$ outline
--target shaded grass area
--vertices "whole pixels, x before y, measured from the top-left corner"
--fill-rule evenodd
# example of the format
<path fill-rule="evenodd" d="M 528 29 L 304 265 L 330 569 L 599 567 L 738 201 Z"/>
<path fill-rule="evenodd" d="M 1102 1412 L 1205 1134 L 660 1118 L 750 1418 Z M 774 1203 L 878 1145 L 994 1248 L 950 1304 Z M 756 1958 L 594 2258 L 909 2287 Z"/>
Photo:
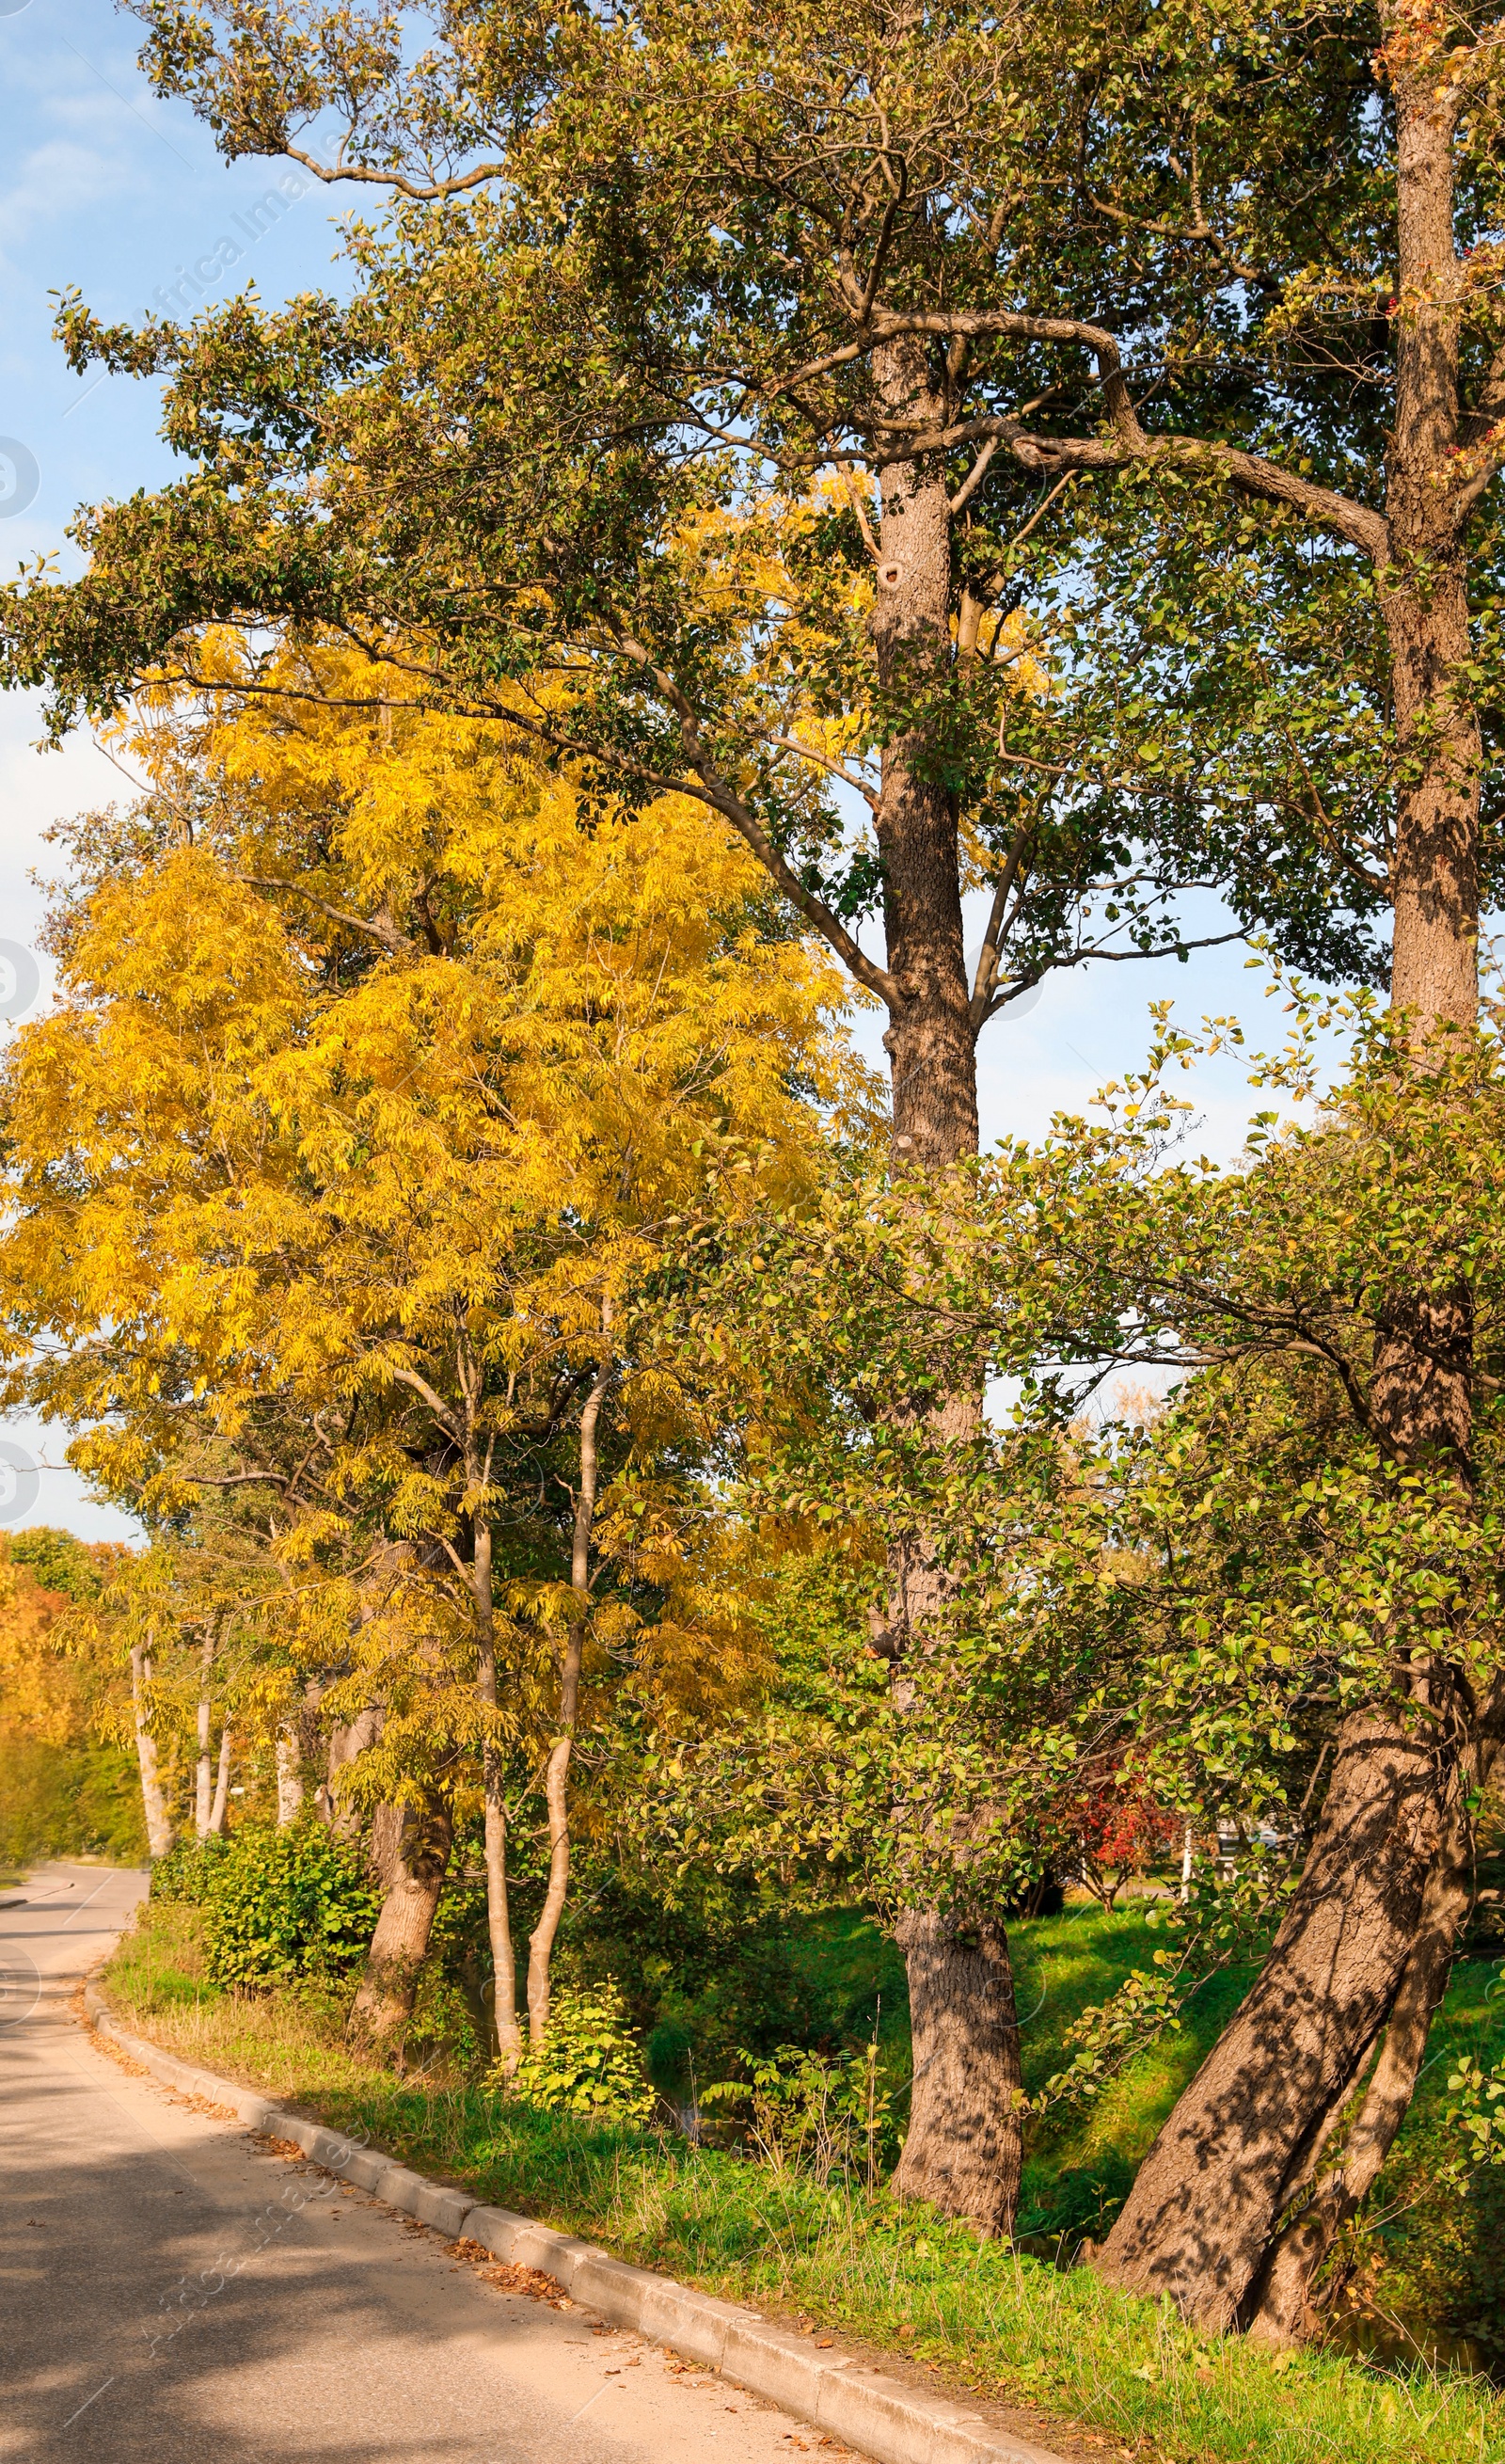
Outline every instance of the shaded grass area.
<path fill-rule="evenodd" d="M 1238 2342 L 1196 2335 L 1168 2308 L 1127 2299 L 1081 2269 L 1069 2273 L 998 2244 L 981 2245 L 927 2210 L 837 2180 L 827 2186 L 653 2131 L 588 2128 L 498 2100 L 454 2079 L 398 2077 L 352 2057 L 339 2038 L 344 1991 L 313 1988 L 254 2000 L 225 1995 L 203 1982 L 194 1910 L 159 1905 L 125 1941 L 105 1976 L 119 2008 L 158 2041 L 302 2105 L 489 2199 L 583 2233 L 627 2256 L 721 2295 L 788 2311 L 917 2355 L 949 2386 L 1046 2409 L 1085 2429 L 1108 2450 L 1182 2464 L 1314 2464 L 1330 2457 L 1351 2464 L 1505 2464 L 1505 2408 L 1482 2383 L 1415 2371 L 1383 2373 L 1335 2354 L 1268 2355 Z M 827 1942 L 857 1988 L 887 1955 L 844 1921 L 825 1920 Z M 1061 2027 L 1073 1993 L 1095 1999 L 1094 1969 L 1086 1963 L 1062 1988 Z M 1075 1954 L 1091 1935 L 1068 1914 L 1063 1942 Z M 1049 1944 L 1038 1940 L 1042 1970 L 1052 1972 Z M 1044 2032 L 1030 2058 L 1049 2058 Z"/>

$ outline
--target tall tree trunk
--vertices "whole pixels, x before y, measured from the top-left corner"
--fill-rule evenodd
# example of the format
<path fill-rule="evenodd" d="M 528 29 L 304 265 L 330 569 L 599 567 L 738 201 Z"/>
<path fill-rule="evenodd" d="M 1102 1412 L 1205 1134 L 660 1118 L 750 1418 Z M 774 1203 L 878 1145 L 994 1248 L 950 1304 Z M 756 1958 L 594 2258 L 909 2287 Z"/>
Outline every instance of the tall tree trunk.
<path fill-rule="evenodd" d="M 543 1908 L 531 1938 L 527 1988 L 530 2043 L 538 2047 L 547 2034 L 553 1949 L 567 1896 L 571 1857 L 568 1776 L 578 1705 L 579 1683 L 590 1599 L 589 1557 L 598 1490 L 600 1416 L 614 1366 L 609 1350 L 604 1353 L 580 1416 L 579 1468 L 572 1543 L 572 1584 L 575 1605 L 567 1636 L 561 1674 L 557 1728 L 546 1768 L 546 1796 L 550 1840 L 550 1866 Z M 609 1337 L 611 1319 L 609 1305 L 602 1304 L 602 1337 Z"/>
<path fill-rule="evenodd" d="M 303 1804 L 304 1787 L 301 1770 L 301 1754 L 297 1722 L 295 1718 L 279 1725 L 275 1742 L 277 1828 L 288 1827 L 296 1817 Z"/>
<path fill-rule="evenodd" d="M 1189 2319 L 1219 2328 L 1242 2317 L 1277 2341 L 1303 2330 L 1314 2271 L 1376 2177 L 1408 2102 L 1469 1897 L 1466 1774 L 1491 1753 L 1455 1672 L 1428 1661 L 1408 1671 L 1408 1689 L 1429 1716 L 1383 1705 L 1348 1719 L 1306 1869 L 1260 1979 L 1159 2135 L 1097 2265 L 1113 2281 L 1172 2296 Z M 1480 738 L 1477 719 L 1454 682 L 1470 652 L 1464 539 L 1467 516 L 1454 504 L 1452 455 L 1458 440 L 1458 262 L 1453 223 L 1452 111 L 1431 69 L 1396 74 L 1399 253 L 1395 420 L 1386 468 L 1390 554 L 1376 575 L 1386 627 L 1398 751 L 1391 1002 L 1406 1015 L 1416 1058 L 1436 1061 L 1476 1020 Z M 1393 1460 L 1448 1464 L 1466 1490 L 1472 1447 L 1472 1326 L 1466 1290 L 1448 1295 L 1396 1290 L 1378 1328 L 1369 1402 L 1376 1429 Z M 1358 2089 L 1378 2041 L 1380 2053 L 1338 2167 L 1317 2194 L 1281 2227 Z"/>
<path fill-rule="evenodd" d="M 931 743 L 921 725 L 885 744 L 877 834 L 883 869 L 887 964 L 900 991 L 884 1039 L 892 1067 L 894 1168 L 942 1171 L 978 1149 L 975 1038 L 965 953 L 955 811 Z M 1013 2229 L 1022 2160 L 1022 2079 L 1006 1928 L 991 1911 L 960 1924 L 921 1905 L 905 1912 L 896 1932 L 908 1972 L 914 2056 L 912 2107 L 895 2187 L 996 2234 Z M 880 685 L 893 694 L 942 691 L 950 660 L 951 517 L 943 468 L 902 461 L 883 472 L 875 634 Z M 898 1694 L 905 1690 L 905 1657 L 923 1643 L 943 1594 L 932 1551 L 923 1533 L 904 1536 L 891 1551 L 895 1597 L 889 1619 Z M 897 423 L 919 414 L 934 422 L 942 407 L 930 389 L 923 344 L 905 337 L 875 353 L 875 376 Z M 942 1436 L 965 1437 L 977 1423 L 981 1398 L 959 1393 L 927 1416 Z"/>
<path fill-rule="evenodd" d="M 353 1722 L 333 1724 L 329 1738 L 325 1778 L 317 1793 L 317 1808 L 320 1817 L 335 1836 L 350 1842 L 360 1837 L 360 1810 L 338 1787 L 339 1774 L 380 1738 L 382 1713 L 373 1705 L 360 1711 Z"/>
<path fill-rule="evenodd" d="M 447 1804 L 435 1793 L 420 1810 L 381 1807 L 373 1850 L 384 1859 L 385 1896 L 346 2031 L 352 2042 L 378 2052 L 401 2052 L 401 2041 L 411 2018 L 452 1844 L 452 1821 Z"/>
<path fill-rule="evenodd" d="M 404 1806 L 384 1802 L 375 1809 L 367 1862 L 371 1879 L 384 1895 L 393 1886 L 402 1865 L 403 1844 L 406 1817 Z"/>
<path fill-rule="evenodd" d="M 1008 2234 L 1016 2211 L 1022 2164 L 1020 2059 L 1014 1991 L 1006 1932 L 1002 1925 L 984 1922 L 964 1929 L 932 1910 L 913 1910 L 902 1917 L 895 1933 L 905 1958 L 914 2048 L 914 2083 L 910 2119 L 895 2187 L 971 2221 L 988 2234 Z"/>
<path fill-rule="evenodd" d="M 201 1652 L 200 1691 L 197 1708 L 197 1749 L 195 1808 L 196 1837 L 201 1840 L 207 1837 L 210 1826 L 212 1778 L 210 1683 L 214 1658 L 214 1635 L 211 1627 L 206 1634 Z"/>
<path fill-rule="evenodd" d="M 509 2076 L 516 2068 L 523 2052 L 523 2040 L 518 2012 L 516 1956 L 511 1926 L 507 1858 L 507 1816 L 502 1758 L 494 1741 L 488 1740 L 483 1756 L 484 1816 L 484 1856 L 488 1895 L 488 1922 L 493 1971 L 493 2023 L 498 2057 Z"/>
<path fill-rule="evenodd" d="M 493 2018 L 497 2056 L 509 2075 L 517 2067 L 523 2050 L 517 2005 L 515 1953 L 511 1927 L 507 1864 L 507 1818 L 502 1758 L 495 1737 L 488 1732 L 483 1745 L 484 1857 L 487 1883 L 488 1926 L 493 1971 Z M 477 1690 L 486 1711 L 494 1713 L 497 1704 L 491 1529 L 483 1518 L 473 1524 L 472 1571 L 478 1635 Z"/>
<path fill-rule="evenodd" d="M 157 1747 L 146 1721 L 146 1691 L 152 1683 L 153 1665 L 149 1650 L 138 1645 L 131 1652 L 133 1711 L 137 1750 L 149 1855 L 154 1862 L 167 1855 L 173 1844 L 172 1830 L 161 1783 Z"/>
<path fill-rule="evenodd" d="M 894 1155 L 897 1165 L 944 1168 L 977 1149 L 976 1051 L 965 954 L 955 813 L 934 748 L 918 726 L 884 745 L 877 836 L 883 874 L 887 966 L 901 995 L 883 1040 L 892 1069 Z M 951 524 L 944 469 L 903 462 L 883 472 L 875 632 L 879 684 L 887 693 L 905 695 L 943 691 L 950 658 Z M 939 408 L 929 392 L 923 345 L 909 337 L 883 346 L 875 356 L 875 372 L 886 405 L 900 421 Z"/>
<path fill-rule="evenodd" d="M 222 1726 L 215 1788 L 208 1822 L 208 1832 L 216 1837 L 223 1834 L 226 1822 L 231 1753 L 231 1730 L 228 1718 Z"/>

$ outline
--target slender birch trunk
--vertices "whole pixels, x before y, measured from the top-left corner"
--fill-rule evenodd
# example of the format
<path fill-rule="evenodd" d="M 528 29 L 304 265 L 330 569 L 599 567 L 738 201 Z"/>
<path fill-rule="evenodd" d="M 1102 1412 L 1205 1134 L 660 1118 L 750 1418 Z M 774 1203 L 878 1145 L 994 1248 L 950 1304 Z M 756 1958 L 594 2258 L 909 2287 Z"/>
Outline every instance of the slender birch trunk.
<path fill-rule="evenodd" d="M 166 1856 L 173 1845 L 172 1830 L 161 1783 L 157 1747 L 146 1720 L 146 1695 L 152 1682 L 153 1664 L 149 1649 L 136 1645 L 131 1652 L 134 1724 L 149 1856 L 154 1862 Z"/>
<path fill-rule="evenodd" d="M 530 2042 L 540 2045 L 547 2034 L 552 1953 L 568 1890 L 571 1850 L 569 1823 L 568 1776 L 578 1705 L 579 1683 L 590 1600 L 589 1558 L 598 1491 L 600 1414 L 615 1365 L 610 1351 L 605 1351 L 582 1410 L 579 1438 L 579 1472 L 572 1543 L 571 1580 L 575 1605 L 568 1631 L 561 1673 L 557 1727 L 545 1770 L 550 1845 L 550 1866 L 545 1898 L 538 1921 L 531 1936 L 527 1987 Z M 609 1338 L 611 1320 L 609 1304 L 602 1304 L 602 1333 Z"/>
<path fill-rule="evenodd" d="M 231 1755 L 231 1730 L 228 1718 L 222 1726 L 215 1788 L 208 1824 L 209 1833 L 216 1836 L 223 1835 L 226 1821 Z"/>
<path fill-rule="evenodd" d="M 211 1678 L 215 1654 L 214 1633 L 211 1625 L 207 1631 L 201 1649 L 199 1696 L 197 1707 L 197 1749 L 195 1805 L 196 1837 L 201 1841 L 207 1837 L 210 1827 L 212 1776 L 211 1733 Z"/>
<path fill-rule="evenodd" d="M 275 1745 L 277 1828 L 286 1828 L 296 1818 L 304 1800 L 304 1785 L 301 1769 L 301 1752 L 296 1716 L 278 1727 Z"/>
<path fill-rule="evenodd" d="M 488 1925 L 493 1969 L 493 2017 L 498 2057 L 509 2075 L 517 2068 L 523 2048 L 517 2006 L 515 1951 L 511 1928 L 507 1863 L 507 1818 L 501 1755 L 494 1736 L 489 1731 L 483 1744 L 484 1857 L 487 1881 Z M 485 1710 L 494 1713 L 497 1705 L 492 1538 L 490 1523 L 478 1517 L 473 1526 L 472 1572 L 478 1636 L 477 1691 Z"/>

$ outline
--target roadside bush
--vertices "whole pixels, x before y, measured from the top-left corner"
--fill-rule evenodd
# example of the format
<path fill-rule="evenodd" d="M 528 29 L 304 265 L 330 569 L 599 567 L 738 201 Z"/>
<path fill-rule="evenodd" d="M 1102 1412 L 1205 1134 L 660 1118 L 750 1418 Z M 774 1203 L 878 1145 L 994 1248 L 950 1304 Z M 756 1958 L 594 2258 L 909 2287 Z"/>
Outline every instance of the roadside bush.
<path fill-rule="evenodd" d="M 553 1995 L 547 2034 L 540 2047 L 530 2046 L 520 2066 L 509 2082 L 499 2064 L 489 2075 L 489 2084 L 536 2108 L 600 2122 L 646 2121 L 656 2101 L 637 2041 L 629 2026 L 623 1996 L 613 1978 L 589 1991 L 561 1988 Z"/>
<path fill-rule="evenodd" d="M 159 1903 L 203 1905 L 207 1899 L 214 1878 L 224 1858 L 230 1853 L 230 1840 L 222 1835 L 213 1834 L 203 1839 L 180 1838 L 165 1856 L 152 1864 L 149 1896 Z"/>
<path fill-rule="evenodd" d="M 234 1833 L 224 1854 L 213 1859 L 202 1902 L 206 1917 L 206 1967 L 210 1979 L 223 1985 L 260 1989 L 301 1975 L 328 1976 L 343 1972 L 365 1955 L 380 1909 L 380 1897 L 367 1881 L 358 1854 L 311 1816 L 280 1831 L 248 1826 Z"/>
<path fill-rule="evenodd" d="M 784 2045 L 762 2058 L 745 2056 L 752 2076 L 749 2082 L 726 2081 L 709 2085 L 701 2092 L 700 2104 L 741 2106 L 751 2111 L 745 2129 L 752 2150 L 774 2172 L 805 2171 L 823 2187 L 834 2173 L 863 2175 L 873 2190 L 897 2144 L 892 2093 L 880 2078 L 876 2039 L 866 2054 L 833 2062 L 800 2046 Z"/>
<path fill-rule="evenodd" d="M 657 1878 L 616 1871 L 582 1855 L 578 1906 L 567 1910 L 555 1964 L 559 1984 L 592 1992 L 606 1979 L 620 1980 L 631 2023 L 647 2044 L 649 2075 L 665 2096 L 677 2104 L 691 2101 L 695 2082 L 729 2076 L 744 2053 L 761 2055 L 798 2041 L 833 2056 L 866 2043 L 875 2024 L 870 1952 L 858 1963 L 862 1973 L 849 1975 L 806 1938 L 828 1919 L 772 1905 L 760 1890 L 717 1877 L 689 1876 L 669 1900 L 660 1896 Z M 905 1991 L 904 1965 L 896 1953 L 879 1964 L 897 1968 L 896 1994 L 883 1975 L 884 2010 L 897 2009 Z M 520 1906 L 533 1904 L 519 1888 Z"/>

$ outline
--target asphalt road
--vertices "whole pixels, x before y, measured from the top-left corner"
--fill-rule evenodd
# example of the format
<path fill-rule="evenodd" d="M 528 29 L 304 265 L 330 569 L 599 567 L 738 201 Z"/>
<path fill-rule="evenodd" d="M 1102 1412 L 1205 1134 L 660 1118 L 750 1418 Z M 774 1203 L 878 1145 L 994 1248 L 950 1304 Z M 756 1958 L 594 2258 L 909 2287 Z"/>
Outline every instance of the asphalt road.
<path fill-rule="evenodd" d="M 52 1865 L 0 1899 L 0 2457 L 27 2464 L 766 2464 L 827 2445 L 810 2429 L 621 2331 L 598 2331 L 589 2314 L 497 2288 L 429 2233 L 306 2165 L 290 2163 L 234 2123 L 195 2110 L 102 2053 L 67 2006 L 145 1887 L 140 1875 Z"/>

